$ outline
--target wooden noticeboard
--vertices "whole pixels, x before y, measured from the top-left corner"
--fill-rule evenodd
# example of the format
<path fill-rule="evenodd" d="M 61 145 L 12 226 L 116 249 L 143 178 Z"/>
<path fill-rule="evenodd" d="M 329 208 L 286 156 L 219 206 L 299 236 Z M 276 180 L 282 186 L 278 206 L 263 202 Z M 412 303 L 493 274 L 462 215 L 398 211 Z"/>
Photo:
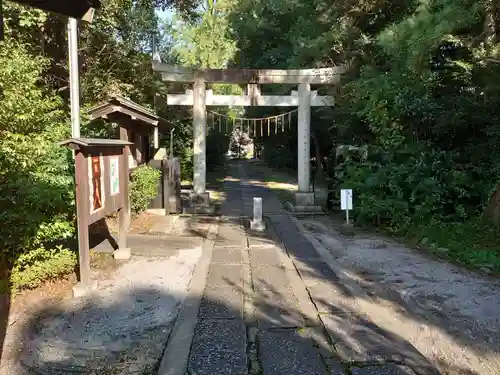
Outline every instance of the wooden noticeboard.
<path fill-rule="evenodd" d="M 89 225 L 114 212 L 119 211 L 119 235 L 118 248 L 115 252 L 115 258 L 119 253 L 121 259 L 130 256 L 130 250 L 127 246 L 127 233 L 130 222 L 130 210 L 128 188 L 129 177 L 128 164 L 129 147 L 132 143 L 126 141 L 111 139 L 71 138 L 59 144 L 75 150 L 75 170 L 79 260 L 79 273 L 80 283 L 84 286 L 91 284 L 90 272 Z"/>

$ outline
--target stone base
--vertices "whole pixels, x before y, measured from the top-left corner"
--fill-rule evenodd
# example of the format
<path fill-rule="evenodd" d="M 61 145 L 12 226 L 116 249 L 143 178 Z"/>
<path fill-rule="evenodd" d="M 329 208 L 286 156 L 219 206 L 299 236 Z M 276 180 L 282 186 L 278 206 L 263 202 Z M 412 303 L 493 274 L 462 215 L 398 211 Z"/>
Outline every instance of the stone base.
<path fill-rule="evenodd" d="M 190 193 L 190 198 L 191 204 L 192 206 L 209 208 L 210 206 L 210 196 L 208 192 L 207 192 L 200 194 L 196 194 L 193 192 Z"/>
<path fill-rule="evenodd" d="M 343 223 L 340 228 L 340 231 L 343 235 L 350 236 L 354 235 L 355 232 L 353 224 L 349 223 Z"/>
<path fill-rule="evenodd" d="M 94 280 L 89 283 L 91 284 L 83 284 L 80 282 L 75 285 L 72 289 L 73 296 L 74 298 L 78 298 L 83 297 L 88 295 L 93 291 L 97 289 L 97 282 L 98 281 Z"/>
<path fill-rule="evenodd" d="M 195 205 L 190 207 L 184 208 L 182 214 L 185 215 L 214 215 L 215 213 L 215 206 L 210 206 L 208 207 Z"/>
<path fill-rule="evenodd" d="M 322 207 L 318 205 L 298 205 L 294 204 L 291 202 L 287 202 L 286 207 L 288 210 L 295 214 L 301 214 L 305 215 L 314 214 L 326 214 Z"/>
<path fill-rule="evenodd" d="M 311 192 L 299 192 L 295 193 L 295 205 L 298 206 L 314 206 L 315 204 L 315 194 Z"/>
<path fill-rule="evenodd" d="M 288 210 L 297 214 L 324 214 L 323 208 L 315 203 L 315 193 L 311 192 L 297 192 L 295 195 L 295 203 L 287 202 L 286 206 Z"/>
<path fill-rule="evenodd" d="M 252 220 L 250 223 L 250 229 L 253 230 L 258 231 L 260 232 L 265 231 L 266 227 L 264 222 L 262 221 L 256 221 Z"/>
<path fill-rule="evenodd" d="M 113 252 L 113 255 L 114 259 L 119 260 L 126 260 L 130 259 L 131 255 L 131 249 L 129 248 L 119 248 Z"/>

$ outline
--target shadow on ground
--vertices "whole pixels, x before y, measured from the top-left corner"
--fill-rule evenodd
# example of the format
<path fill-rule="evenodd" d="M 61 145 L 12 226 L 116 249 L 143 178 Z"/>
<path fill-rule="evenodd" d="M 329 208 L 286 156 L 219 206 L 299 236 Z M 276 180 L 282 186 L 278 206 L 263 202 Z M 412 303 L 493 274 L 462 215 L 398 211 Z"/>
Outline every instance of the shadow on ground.
<path fill-rule="evenodd" d="M 356 300 L 364 300 L 376 306 L 388 305 L 402 316 L 415 331 L 424 330 L 428 327 L 432 330 L 441 332 L 440 336 L 433 339 L 438 340 L 446 336 L 453 343 L 455 352 L 447 353 L 445 360 L 434 360 L 444 374 L 475 374 L 472 370 L 459 368 L 451 363 L 453 355 L 461 356 L 459 348 L 467 348 L 468 352 L 478 355 L 475 365 L 481 365 L 481 360 L 488 362 L 489 357 L 497 364 L 491 364 L 492 372 L 499 371 L 500 337 L 497 327 L 479 327 L 475 321 L 469 317 L 459 316 L 456 311 L 452 314 L 442 309 L 425 306 L 412 298 L 404 299 L 383 286 L 353 276 L 352 269 L 340 269 L 342 280 L 321 260 L 312 245 L 299 233 L 299 229 L 294 226 L 282 225 L 281 220 L 287 221 L 276 215 L 273 224 L 277 234 L 282 239 L 281 249 L 293 258 L 298 272 L 304 281 L 313 277 L 321 279 L 323 285 L 308 286 L 309 294 L 314 300 L 326 327 L 336 327 L 329 335 L 333 343 L 345 341 L 351 342 L 346 350 L 342 344 L 336 344 L 337 353 L 345 359 L 350 358 L 354 363 L 361 359 L 356 353 L 347 354 L 354 347 L 362 348 L 361 352 L 374 352 L 374 359 L 378 348 L 399 348 L 401 352 L 411 353 L 411 344 L 398 336 L 394 336 L 394 332 L 398 332 L 396 326 L 391 331 L 369 324 L 365 316 L 357 316 L 359 310 L 353 307 Z M 251 162 L 244 165 L 248 178 L 259 181 L 259 173 Z M 426 340 L 429 344 L 428 353 L 432 353 L 432 342 L 427 335 Z M 343 306 L 339 301 L 350 301 L 354 303 Z M 358 288 L 346 287 L 350 284 L 356 284 Z M 415 359 L 420 356 L 410 355 L 406 357 Z M 334 318 L 326 317 L 333 312 Z M 400 328 L 406 328 L 402 324 Z"/>
<path fill-rule="evenodd" d="M 195 330 L 195 336 L 188 365 L 189 373 L 201 375 L 207 374 L 247 374 L 256 360 L 265 375 L 278 374 L 288 375 L 297 374 L 325 375 L 325 367 L 332 374 L 344 374 L 343 370 L 350 369 L 352 375 L 378 374 L 412 375 L 406 364 L 417 370 L 417 374 L 437 374 L 421 354 L 410 344 L 399 336 L 388 332 L 366 321 L 353 310 L 339 307 L 333 317 L 339 330 L 325 330 L 320 327 L 302 327 L 302 318 L 298 309 L 293 309 L 284 314 L 278 301 L 287 296 L 269 286 L 269 298 L 255 300 L 255 319 L 245 324 L 241 306 L 226 303 L 221 300 L 207 298 L 206 294 L 200 310 L 200 318 Z M 158 316 L 154 308 L 145 312 L 141 305 L 169 305 L 183 297 L 161 293 L 156 289 L 133 288 L 119 295 L 113 304 L 93 297 L 83 300 L 73 309 L 65 309 L 60 306 L 47 306 L 35 314 L 21 329 L 22 339 L 18 343 L 15 369 L 11 370 L 10 374 L 135 374 L 155 374 L 164 348 L 168 340 L 173 322 L 169 317 Z M 351 361 L 343 356 L 368 353 L 385 355 L 387 351 L 398 353 L 402 358 L 394 358 L 384 366 L 380 366 L 380 361 Z M 476 373 L 444 364 L 439 364 L 446 374 L 474 375 Z M 288 328 L 276 330 L 271 328 L 284 322 L 275 320 L 277 316 L 286 316 Z M 218 319 L 202 317 L 207 308 L 219 313 Z M 377 334 L 366 332 L 368 328 Z"/>
<path fill-rule="evenodd" d="M 266 257 L 267 245 L 282 239 L 275 244 L 294 261 L 294 270 L 306 286 L 311 300 L 315 304 L 316 316 L 322 324 L 313 324 L 305 317 L 297 299 L 289 290 L 269 281 L 270 274 L 254 275 L 249 285 L 243 284 L 229 274 L 222 274 L 216 289 L 206 288 L 198 314 L 199 318 L 188 362 L 188 373 L 199 375 L 243 375 L 251 373 L 269 375 L 325 375 L 413 375 L 413 370 L 416 375 L 477 375 L 481 373 L 459 366 L 449 359 L 437 360 L 431 364 L 423 353 L 394 329 L 387 329 L 371 321 L 356 308 L 356 301 L 365 299 L 367 295 L 350 288 L 346 280 L 349 270 L 341 269 L 334 272 L 322 261 L 314 248 L 295 227 L 286 224 L 287 215 L 277 215 L 270 218 L 274 230 L 266 235 L 250 234 L 249 241 L 262 239 L 263 247 L 247 249 L 252 262 L 252 253 Z M 31 317 L 28 322 L 18 327 L 19 339 L 15 352 L 16 372 L 10 370 L 9 375 L 40 374 L 154 374 L 171 332 L 175 316 L 164 314 L 162 308 L 182 300 L 183 295 L 165 293 L 157 288 L 131 286 L 109 300 L 91 297 L 74 303 L 70 309 L 61 305 L 46 306 Z M 490 355 L 499 355 L 498 342 L 476 334 L 472 323 L 466 322 L 459 328 L 453 328 L 453 323 L 429 310 L 395 298 L 381 288 L 376 292 L 370 285 L 371 299 L 385 301 L 398 308 L 408 321 L 421 326 L 426 325 L 444 331 L 459 345 L 486 358 Z M 230 222 L 244 230 L 245 223 L 239 218 L 227 218 Z M 246 309 L 245 296 L 251 299 L 251 310 Z M 236 252 L 243 251 L 248 243 L 232 249 Z M 222 232 L 216 239 L 222 243 L 227 239 Z M 237 207 L 222 207 L 230 211 Z"/>

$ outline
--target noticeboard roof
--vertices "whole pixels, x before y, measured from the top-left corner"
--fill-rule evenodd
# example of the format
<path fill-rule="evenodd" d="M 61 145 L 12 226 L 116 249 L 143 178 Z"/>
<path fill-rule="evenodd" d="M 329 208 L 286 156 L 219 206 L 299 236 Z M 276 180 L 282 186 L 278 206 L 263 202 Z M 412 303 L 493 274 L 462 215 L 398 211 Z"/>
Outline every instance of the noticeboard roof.
<path fill-rule="evenodd" d="M 92 147 L 122 147 L 133 144 L 130 142 L 117 139 L 111 139 L 89 138 L 69 138 L 69 139 L 59 142 L 58 145 L 68 147 L 73 149 L 77 149 Z"/>
<path fill-rule="evenodd" d="M 100 118 L 109 119 L 114 115 L 119 115 L 126 116 L 132 120 L 134 120 L 136 124 L 141 124 L 154 127 L 162 125 L 166 125 L 167 121 L 158 116 L 155 112 L 148 108 L 140 105 L 126 98 L 119 95 L 113 95 L 108 97 L 105 101 L 94 106 L 88 109 L 87 113 L 89 114 L 91 121 Z"/>
<path fill-rule="evenodd" d="M 81 19 L 87 15 L 91 9 L 99 9 L 101 6 L 101 1 L 99 0 L 26 0 L 12 0 L 18 3 L 31 6 L 37 8 L 47 11 L 61 14 L 70 17 Z"/>

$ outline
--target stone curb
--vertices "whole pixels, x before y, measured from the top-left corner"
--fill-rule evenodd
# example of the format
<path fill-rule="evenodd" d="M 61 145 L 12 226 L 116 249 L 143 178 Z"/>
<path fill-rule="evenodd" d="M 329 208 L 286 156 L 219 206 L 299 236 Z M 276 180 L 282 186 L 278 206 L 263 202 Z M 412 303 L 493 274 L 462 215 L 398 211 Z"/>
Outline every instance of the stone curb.
<path fill-rule="evenodd" d="M 361 287 L 355 280 L 355 278 L 338 263 L 333 256 L 317 239 L 310 235 L 300 221 L 296 218 L 290 215 L 290 219 L 297 227 L 301 233 L 312 245 L 326 264 L 334 271 L 339 278 L 352 294 L 363 298 L 368 301 L 372 301 L 372 299 Z"/>
<path fill-rule="evenodd" d="M 280 259 L 288 278 L 293 292 L 299 304 L 301 312 L 305 319 L 306 326 L 316 326 L 321 324 L 318 316 L 318 312 L 315 307 L 309 296 L 309 294 L 302 280 L 297 271 L 292 259 L 286 254 L 285 246 L 283 245 L 279 236 L 276 232 L 269 217 L 265 217 L 267 227 L 270 233 L 271 238 L 275 241 L 277 247 L 283 250 L 279 252 Z"/>
<path fill-rule="evenodd" d="M 181 308 L 168 341 L 159 366 L 158 375 L 184 375 L 187 370 L 188 361 L 195 328 L 198 321 L 198 313 L 206 283 L 209 267 L 211 260 L 216 235 L 220 221 L 219 217 L 216 223 L 210 225 L 209 230 L 209 234 L 202 247 L 202 255 L 193 273 L 188 289 L 186 299 Z"/>

